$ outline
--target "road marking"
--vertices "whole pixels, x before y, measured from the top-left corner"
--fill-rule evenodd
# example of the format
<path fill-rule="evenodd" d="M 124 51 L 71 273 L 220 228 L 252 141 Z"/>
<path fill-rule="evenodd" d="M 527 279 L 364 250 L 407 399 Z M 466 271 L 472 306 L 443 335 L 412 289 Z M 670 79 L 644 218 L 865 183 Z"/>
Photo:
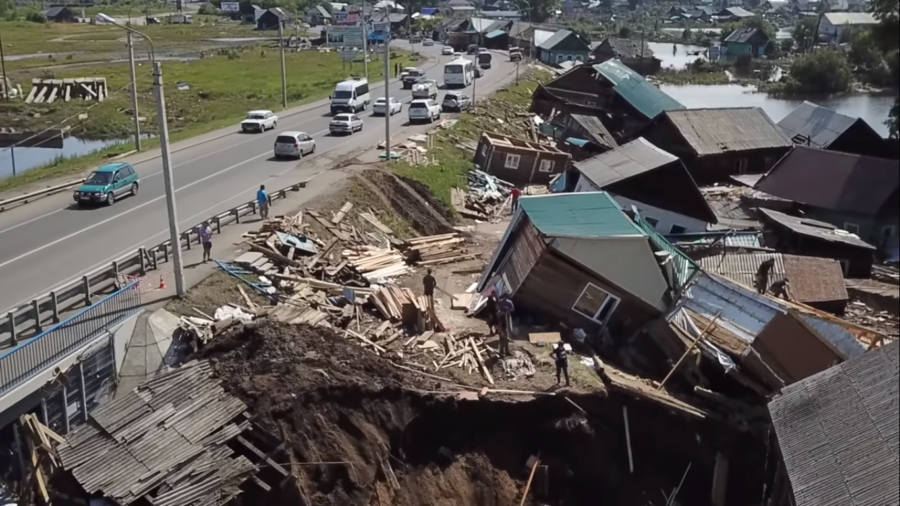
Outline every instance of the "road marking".
<path fill-rule="evenodd" d="M 65 210 L 65 208 L 61 208 L 56 210 L 34 218 L 2 230 L 0 230 L 0 235 L 7 232 L 11 231 L 39 220 Z"/>

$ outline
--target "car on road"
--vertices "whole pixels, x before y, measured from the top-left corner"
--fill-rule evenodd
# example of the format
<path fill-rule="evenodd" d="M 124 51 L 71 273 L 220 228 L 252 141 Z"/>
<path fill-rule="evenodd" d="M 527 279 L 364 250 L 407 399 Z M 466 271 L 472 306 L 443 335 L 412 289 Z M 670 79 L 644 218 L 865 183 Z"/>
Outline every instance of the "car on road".
<path fill-rule="evenodd" d="M 432 39 L 428 38 L 427 38 L 422 42 L 423 46 L 432 46 L 434 45 L 434 41 Z"/>
<path fill-rule="evenodd" d="M 103 166 L 94 171 L 73 194 L 74 201 L 80 206 L 85 206 L 93 204 L 104 204 L 109 206 L 113 205 L 118 198 L 127 195 L 137 196 L 140 182 L 138 174 L 130 163 L 111 163 Z"/>
<path fill-rule="evenodd" d="M 276 159 L 285 158 L 295 158 L 300 159 L 305 155 L 315 153 L 316 149 L 316 141 L 308 134 L 304 132 L 294 131 L 287 131 L 278 135 L 274 144 L 274 155 Z"/>
<path fill-rule="evenodd" d="M 156 25 L 161 24 L 161 20 L 159 18 L 153 17 L 147 17 L 145 21 L 146 21 L 146 24 L 151 25 Z"/>
<path fill-rule="evenodd" d="M 363 127 L 363 122 L 361 118 L 355 114 L 346 113 L 335 115 L 329 125 L 329 130 L 332 135 L 341 134 L 351 134 L 357 131 L 362 131 Z"/>
<path fill-rule="evenodd" d="M 444 97 L 441 106 L 443 111 L 451 111 L 460 112 L 471 109 L 472 105 L 472 100 L 467 94 L 460 92 L 448 92 Z"/>
<path fill-rule="evenodd" d="M 393 97 L 390 97 L 387 102 L 384 97 L 377 99 L 374 104 L 372 110 L 373 115 L 379 116 L 392 115 L 402 112 L 402 103 Z"/>
<path fill-rule="evenodd" d="M 413 85 L 426 79 L 425 71 L 415 68 L 411 68 L 407 70 L 406 75 L 402 77 L 403 89 L 411 89 Z"/>
<path fill-rule="evenodd" d="M 461 58 L 465 56 L 462 52 L 455 52 L 453 53 L 452 54 L 453 58 L 456 59 Z"/>
<path fill-rule="evenodd" d="M 418 100 L 414 100 L 408 107 L 409 120 L 411 124 L 418 121 L 426 121 L 430 123 L 441 118 L 441 107 L 435 100 L 429 99 L 422 99 Z"/>
<path fill-rule="evenodd" d="M 424 80 L 414 85 L 413 84 L 412 95 L 412 99 L 429 99 L 436 100 L 438 93 L 438 85 L 436 80 Z"/>
<path fill-rule="evenodd" d="M 445 46 L 442 48 L 442 52 L 441 54 L 445 56 L 449 56 L 454 54 L 453 48 L 449 46 Z"/>
<path fill-rule="evenodd" d="M 470 44 L 467 48 L 467 54 L 471 55 L 475 55 L 478 53 L 479 49 L 479 45 L 477 44 Z"/>
<path fill-rule="evenodd" d="M 241 131 L 244 133 L 248 133 L 253 132 L 262 133 L 270 129 L 273 129 L 277 127 L 278 118 L 272 111 L 266 110 L 257 110 L 249 112 L 246 119 L 241 122 Z"/>

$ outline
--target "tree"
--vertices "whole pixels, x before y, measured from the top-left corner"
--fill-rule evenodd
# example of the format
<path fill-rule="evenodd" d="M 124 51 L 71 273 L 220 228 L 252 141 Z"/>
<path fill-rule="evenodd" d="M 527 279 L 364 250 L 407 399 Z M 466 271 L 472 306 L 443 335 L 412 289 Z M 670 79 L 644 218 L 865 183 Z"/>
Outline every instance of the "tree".
<path fill-rule="evenodd" d="M 15 8 L 12 0 L 0 0 L 0 18 L 6 19 L 9 15 L 10 12 L 14 12 Z"/>
<path fill-rule="evenodd" d="M 783 39 L 780 44 L 780 48 L 782 53 L 789 53 L 793 51 L 794 45 L 794 41 L 791 39 Z"/>
<path fill-rule="evenodd" d="M 896 139 L 900 138 L 900 134 L 898 134 L 898 116 L 900 116 L 900 98 L 896 98 L 893 106 L 885 123 L 888 127 L 889 131 L 889 137 L 892 139 Z"/>
<path fill-rule="evenodd" d="M 41 12 L 34 11 L 27 13 L 25 19 L 30 22 L 37 23 L 47 23 L 47 18 Z"/>
<path fill-rule="evenodd" d="M 795 25 L 792 33 L 792 37 L 798 49 L 801 53 L 806 51 L 814 45 L 816 37 L 816 28 L 817 22 L 815 18 L 804 18 Z"/>
<path fill-rule="evenodd" d="M 852 83 L 852 71 L 846 58 L 836 51 L 825 50 L 812 54 L 803 56 L 794 61 L 790 68 L 789 91 L 797 93 L 836 93 L 848 91 Z"/>
<path fill-rule="evenodd" d="M 198 10 L 198 14 L 203 15 L 214 15 L 218 14 L 217 8 L 213 5 L 209 3 L 205 3 L 200 6 Z"/>
<path fill-rule="evenodd" d="M 682 34 L 682 40 L 689 41 L 690 41 L 692 37 L 692 33 L 690 29 L 689 28 L 685 28 Z"/>
<path fill-rule="evenodd" d="M 624 26 L 619 29 L 618 33 L 618 37 L 624 39 L 630 39 L 632 34 L 631 28 L 627 26 Z"/>
<path fill-rule="evenodd" d="M 880 43 L 884 51 L 896 50 L 900 44 L 897 34 L 900 29 L 900 0 L 872 0 L 870 3 L 870 11 L 880 22 L 873 30 L 873 35 Z"/>
<path fill-rule="evenodd" d="M 867 70 L 871 70 L 883 65 L 883 59 L 880 48 L 878 44 L 869 32 L 865 31 L 853 33 L 850 43 L 851 47 L 848 56 L 850 63 L 856 66 L 861 67 Z"/>

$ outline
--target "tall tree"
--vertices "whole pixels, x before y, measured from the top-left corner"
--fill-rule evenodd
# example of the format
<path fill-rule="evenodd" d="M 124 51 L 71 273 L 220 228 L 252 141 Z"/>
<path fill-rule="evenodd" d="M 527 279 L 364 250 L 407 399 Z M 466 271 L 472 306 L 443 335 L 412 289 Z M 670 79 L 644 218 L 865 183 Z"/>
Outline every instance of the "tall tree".
<path fill-rule="evenodd" d="M 807 17 L 799 21 L 795 26 L 792 33 L 792 37 L 796 44 L 796 46 L 800 52 L 806 52 L 811 48 L 815 41 L 816 19 Z"/>
<path fill-rule="evenodd" d="M 900 0 L 872 0 L 870 4 L 870 10 L 880 23 L 874 32 L 881 44 L 884 50 L 888 51 L 897 49 L 900 42 L 897 35 L 900 30 Z M 885 122 L 889 129 L 889 132 L 892 138 L 898 138 L 898 112 L 900 112 L 900 95 L 895 100 L 894 104 Z"/>

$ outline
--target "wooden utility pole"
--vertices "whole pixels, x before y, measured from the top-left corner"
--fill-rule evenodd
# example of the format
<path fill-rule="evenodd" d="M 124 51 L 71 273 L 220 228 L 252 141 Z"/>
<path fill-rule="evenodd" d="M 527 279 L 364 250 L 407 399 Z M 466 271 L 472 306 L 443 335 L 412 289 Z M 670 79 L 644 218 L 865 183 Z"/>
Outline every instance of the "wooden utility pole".
<path fill-rule="evenodd" d="M 685 352 L 679 360 L 674 366 L 670 372 L 660 384 L 657 390 L 662 390 L 666 384 L 671 378 L 690 354 L 698 345 L 703 338 L 713 327 L 718 320 L 721 313 L 717 313 L 715 317 L 711 320 L 703 332 L 694 340 L 692 344 Z"/>

